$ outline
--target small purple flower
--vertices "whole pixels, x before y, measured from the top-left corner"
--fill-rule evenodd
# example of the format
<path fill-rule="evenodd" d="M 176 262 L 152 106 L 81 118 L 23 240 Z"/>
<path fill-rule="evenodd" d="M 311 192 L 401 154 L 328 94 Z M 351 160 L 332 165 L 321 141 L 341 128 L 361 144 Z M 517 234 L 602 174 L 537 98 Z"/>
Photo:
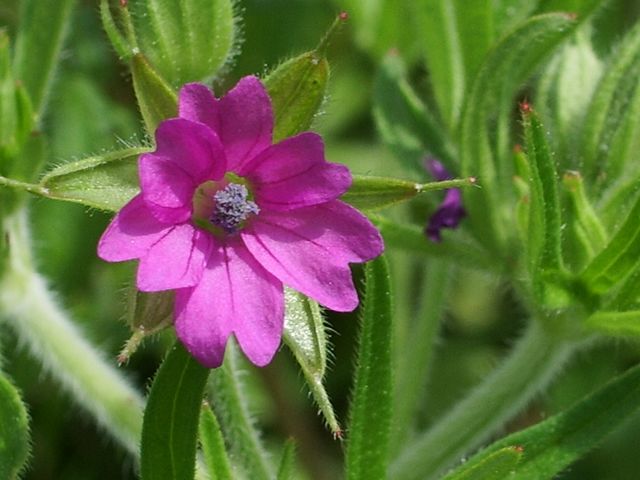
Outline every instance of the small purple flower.
<path fill-rule="evenodd" d="M 437 243 L 441 242 L 441 230 L 444 228 L 454 229 L 466 215 L 466 211 L 462 205 L 462 195 L 460 189 L 446 189 L 445 197 L 434 214 L 429 219 L 425 232 L 430 240 Z M 433 158 L 427 158 L 425 161 L 425 166 L 432 176 L 438 181 L 444 181 L 452 178 L 452 177 L 441 162 Z"/>
<path fill-rule="evenodd" d="M 335 311 L 351 311 L 359 304 L 348 263 L 368 261 L 383 251 L 381 236 L 369 221 L 356 210 L 338 199 L 352 183 L 348 168 L 325 161 L 322 138 L 308 131 L 272 145 L 273 115 L 269 96 L 257 77 L 245 77 L 226 95 L 218 100 L 202 83 L 183 86 L 179 98 L 179 117 L 163 121 L 156 130 L 156 150 L 139 157 L 141 192 L 118 213 L 99 241 L 98 256 L 108 261 L 140 260 L 137 272 L 137 288 L 147 292 L 176 290 L 175 325 L 177 336 L 196 359 L 208 368 L 221 365 L 228 337 L 233 334 L 247 357 L 258 366 L 268 365 L 280 344 L 284 315 L 283 285 L 290 286 Z"/>

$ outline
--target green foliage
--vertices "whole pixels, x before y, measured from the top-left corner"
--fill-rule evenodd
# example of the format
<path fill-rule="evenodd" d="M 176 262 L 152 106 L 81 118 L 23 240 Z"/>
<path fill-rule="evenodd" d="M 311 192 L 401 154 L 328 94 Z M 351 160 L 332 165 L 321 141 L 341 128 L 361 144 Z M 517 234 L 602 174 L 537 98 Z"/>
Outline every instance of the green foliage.
<path fill-rule="evenodd" d="M 565 468 L 586 452 L 599 444 L 603 437 L 622 424 L 640 407 L 640 367 L 636 366 L 564 412 L 550 418 L 532 427 L 508 436 L 492 445 L 469 460 L 463 468 L 472 469 L 480 465 L 498 451 L 511 446 L 517 446 L 522 449 L 523 455 L 514 472 L 509 478 L 520 480 L 552 479 Z"/>
<path fill-rule="evenodd" d="M 393 394 L 392 388 L 391 343 L 392 333 L 392 311 L 390 282 L 386 258 L 382 256 L 365 265 L 365 296 L 363 302 L 362 325 L 354 388 L 350 414 L 349 433 L 346 452 L 346 477 L 352 480 L 386 478 L 388 463 Z"/>
<path fill-rule="evenodd" d="M 193 478 L 195 470 L 196 449 L 198 425 L 202 401 L 209 370 L 199 364 L 184 348 L 180 343 L 176 342 L 163 362 L 153 382 L 145 409 L 142 434 L 140 467 L 142 480 L 183 480 Z"/>
<path fill-rule="evenodd" d="M 523 455 L 523 448 L 516 446 L 509 446 L 493 452 L 474 464 L 470 465 L 464 465 L 455 470 L 447 475 L 443 480 L 501 480 L 511 477 Z"/>
<path fill-rule="evenodd" d="M 290 438 L 285 444 L 277 474 L 277 480 L 294 480 L 295 478 L 294 473 L 296 447 L 295 442 Z"/>
<path fill-rule="evenodd" d="M 208 81 L 217 75 L 235 52 L 234 46 L 238 39 L 237 21 L 234 17 L 234 2 L 230 0 L 188 0 L 177 2 L 157 0 L 142 0 L 131 2 L 131 16 L 137 44 L 140 50 L 161 76 L 175 89 L 188 82 Z"/>
<path fill-rule="evenodd" d="M 226 451 L 222 432 L 216 417 L 209 405 L 205 402 L 200 415 L 199 432 L 198 436 L 201 444 L 206 466 L 208 471 L 210 480 L 233 480 L 233 475 L 229 459 Z"/>
<path fill-rule="evenodd" d="M 17 480 L 20 473 L 26 466 L 30 451 L 30 442 L 28 414 L 18 391 L 3 374 L 0 374 L 0 426 L 0 477 L 9 480 Z"/>
<path fill-rule="evenodd" d="M 327 363 L 327 354 L 329 347 L 326 337 L 323 317 L 319 306 L 316 302 L 286 287 L 285 294 L 285 323 L 283 335 L 283 341 L 292 351 L 304 375 L 311 393 L 322 413 L 328 426 L 334 435 L 341 435 L 342 430 L 337 420 L 327 392 L 323 384 Z"/>

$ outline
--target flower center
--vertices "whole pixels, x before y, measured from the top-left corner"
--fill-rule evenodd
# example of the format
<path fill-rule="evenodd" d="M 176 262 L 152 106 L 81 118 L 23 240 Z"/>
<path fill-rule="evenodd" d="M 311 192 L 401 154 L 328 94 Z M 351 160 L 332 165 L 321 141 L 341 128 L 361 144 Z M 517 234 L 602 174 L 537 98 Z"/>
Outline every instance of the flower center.
<path fill-rule="evenodd" d="M 209 219 L 212 224 L 220 228 L 227 234 L 232 234 L 237 232 L 250 215 L 257 215 L 260 210 L 256 203 L 248 199 L 249 193 L 245 185 L 234 183 L 230 183 L 225 187 L 218 191 L 212 196 L 215 203 L 213 211 Z"/>
<path fill-rule="evenodd" d="M 261 208 L 252 200 L 252 196 L 248 187 L 242 179 L 229 172 L 222 181 L 208 181 L 202 184 L 196 189 L 193 199 L 193 212 L 192 219 L 195 225 L 219 237 L 235 234 L 243 228 L 246 222 L 251 216 L 259 214 Z"/>

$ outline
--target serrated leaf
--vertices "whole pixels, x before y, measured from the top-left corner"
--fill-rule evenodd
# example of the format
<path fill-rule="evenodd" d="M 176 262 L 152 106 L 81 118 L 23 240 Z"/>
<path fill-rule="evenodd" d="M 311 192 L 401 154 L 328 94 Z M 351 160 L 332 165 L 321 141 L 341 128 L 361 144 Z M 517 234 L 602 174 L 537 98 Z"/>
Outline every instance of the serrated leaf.
<path fill-rule="evenodd" d="M 25 466 L 30 453 L 30 442 L 28 417 L 26 409 L 17 390 L 4 375 L 0 373 L 0 417 L 3 421 L 0 421 L 0 478 L 11 480 L 19 478 L 19 474 Z"/>
<path fill-rule="evenodd" d="M 210 480 L 233 480 L 233 476 L 230 462 L 227 454 L 221 429 L 216 417 L 209 405 L 205 403 L 202 408 L 200 416 L 199 431 L 199 437 L 205 462 Z"/>
<path fill-rule="evenodd" d="M 285 292 L 285 323 L 283 335 L 283 341 L 291 350 L 300 366 L 312 395 L 333 434 L 337 436 L 341 435 L 341 428 L 337 420 L 331 403 L 323 382 L 326 369 L 328 343 L 326 339 L 324 323 L 320 307 L 316 302 L 301 294 L 286 287 Z"/>
<path fill-rule="evenodd" d="M 516 445 L 523 449 L 523 455 L 514 473 L 509 478 L 516 480 L 532 480 L 551 479 L 598 444 L 612 430 L 621 425 L 640 408 L 640 366 L 636 366 L 564 412 L 554 416 L 532 427 L 508 436 L 485 449 L 467 461 L 467 467 L 472 468 L 497 451 L 506 447 Z"/>
<path fill-rule="evenodd" d="M 606 246 L 586 267 L 580 275 L 581 280 L 595 293 L 603 293 L 622 280 L 635 268 L 637 261 L 640 256 L 640 223 L 638 219 L 640 215 L 640 197 L 636 202 L 622 225 L 610 239 Z"/>
<path fill-rule="evenodd" d="M 175 89 L 188 82 L 208 81 L 216 75 L 234 52 L 234 44 L 237 40 L 237 28 L 234 16 L 234 2 L 230 0 L 187 0 L 181 1 L 141 0 L 129 3 L 136 37 L 140 49 L 160 75 Z"/>
<path fill-rule="evenodd" d="M 98 209 L 110 211 L 117 211 L 139 192 L 137 173 L 137 157 L 149 149 L 139 147 L 135 147 L 96 156 L 75 162 L 68 163 L 53 169 L 42 178 L 40 185 L 45 191 L 44 195 L 50 198 L 74 202 Z"/>
<path fill-rule="evenodd" d="M 185 349 L 180 342 L 176 342 L 161 365 L 151 387 L 144 414 L 141 448 L 140 471 L 142 480 L 182 480 L 194 478 L 195 468 L 198 424 L 205 385 L 210 371 L 198 363 Z"/>
<path fill-rule="evenodd" d="M 138 103 L 139 108 L 148 132 L 150 136 L 152 136 L 160 122 L 166 119 L 176 117 L 178 111 L 177 100 L 177 96 L 174 90 L 156 70 L 151 65 L 145 57 L 140 54 L 136 54 L 132 58 L 130 63 L 134 89 Z"/>
<path fill-rule="evenodd" d="M 424 175 L 423 157 L 428 153 L 433 154 L 447 164 L 453 165 L 455 157 L 454 150 L 446 133 L 416 94 L 406 79 L 406 68 L 399 56 L 393 53 L 386 56 L 379 69 L 374 84 L 374 101 L 373 112 L 377 127 L 384 141 L 390 148 L 406 165 L 420 176 Z"/>
<path fill-rule="evenodd" d="M 442 480 L 503 480 L 506 478 L 511 478 L 514 471 L 523 454 L 523 449 L 515 446 L 512 446 L 503 448 L 492 453 L 474 465 L 470 466 L 464 464 L 445 476 Z"/>
<path fill-rule="evenodd" d="M 321 52 L 311 51 L 284 62 L 268 75 L 263 82 L 270 96 L 274 113 L 274 119 L 275 123 L 273 135 L 274 142 L 278 141 L 296 134 L 309 128 L 324 99 L 329 75 L 329 63 Z"/>
<path fill-rule="evenodd" d="M 388 463 L 393 394 L 391 365 L 392 311 L 389 273 L 386 258 L 381 256 L 365 265 L 365 293 L 362 306 L 363 310 L 359 349 L 353 394 L 350 410 L 349 435 L 347 441 L 345 465 L 347 478 L 353 480 L 386 478 Z"/>
<path fill-rule="evenodd" d="M 22 0 L 20 4 L 20 23 L 16 38 L 13 66 L 15 78 L 24 84 L 33 104 L 33 110 L 37 115 L 41 116 L 51 85 L 62 48 L 64 38 L 75 4 L 75 0 Z"/>

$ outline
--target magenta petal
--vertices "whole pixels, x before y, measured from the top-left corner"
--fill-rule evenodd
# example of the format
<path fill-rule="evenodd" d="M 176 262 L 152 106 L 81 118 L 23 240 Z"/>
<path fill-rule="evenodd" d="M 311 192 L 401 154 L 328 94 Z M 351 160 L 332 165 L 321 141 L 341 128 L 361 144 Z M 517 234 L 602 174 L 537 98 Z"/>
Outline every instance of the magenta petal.
<path fill-rule="evenodd" d="M 156 151 L 145 155 L 145 157 L 165 157 L 184 171 L 186 175 L 190 176 L 193 183 L 197 185 L 207 180 L 217 180 L 223 176 L 227 168 L 227 164 L 223 147 L 215 131 L 203 124 L 180 118 L 174 118 L 161 122 L 156 131 Z"/>
<path fill-rule="evenodd" d="M 147 254 L 141 258 L 137 273 L 137 286 L 139 290 L 150 292 L 195 286 L 201 279 L 206 257 L 211 246 L 212 241 L 210 236 L 204 232 L 195 228 L 189 224 L 183 224 L 174 227 L 163 237 L 151 247 Z"/>
<path fill-rule="evenodd" d="M 192 121 L 203 123 L 216 132 L 220 131 L 220 122 L 218 112 L 218 102 L 209 88 L 202 84 L 196 83 L 192 83 L 183 86 L 179 95 L 179 117 Z"/>
<path fill-rule="evenodd" d="M 359 304 L 349 268 L 349 262 L 362 262 L 378 256 L 383 250 L 382 238 L 367 218 L 351 207 L 340 201 L 333 201 L 328 203 L 291 211 L 284 214 L 265 212 L 260 214 L 242 234 L 245 244 L 254 257 L 270 272 L 285 284 L 313 298 L 326 307 L 338 311 L 351 311 Z"/>
<path fill-rule="evenodd" d="M 279 345 L 282 332 L 284 304 L 282 284 L 260 266 L 246 251 L 239 239 L 235 239 L 228 245 L 220 247 L 211 254 L 200 283 L 194 288 L 176 291 L 176 331 L 179 338 L 190 352 L 204 365 L 211 368 L 219 366 L 222 362 L 227 339 L 234 332 L 241 348 L 250 360 L 258 366 L 266 365 L 272 358 Z"/>
<path fill-rule="evenodd" d="M 248 76 L 241 79 L 234 88 L 218 101 L 218 109 L 220 121 L 220 128 L 217 132 L 224 146 L 227 157 L 228 169 L 240 175 L 244 175 L 244 164 L 272 144 L 273 116 L 270 99 L 264 87 L 256 77 Z"/>
<path fill-rule="evenodd" d="M 104 260 L 113 262 L 129 260 L 139 258 L 145 255 L 151 247 L 155 243 L 167 233 L 169 227 L 157 221 L 151 214 L 141 195 L 137 195 L 126 205 L 119 212 L 103 234 L 98 245 L 98 255 Z"/>
<path fill-rule="evenodd" d="M 261 207 L 273 210 L 284 211 L 326 202 L 335 199 L 347 190 L 351 183 L 351 174 L 345 166 L 327 162 L 324 157 L 324 147 L 321 137 L 314 133 L 307 132 L 287 139 L 266 149 L 260 154 L 246 167 L 247 177 L 251 180 Z"/>
<path fill-rule="evenodd" d="M 139 171 L 142 193 L 153 214 L 161 221 L 174 224 L 186 221 L 191 215 L 193 193 L 197 187 L 190 175 L 168 158 L 148 154 L 141 156 L 139 163 Z"/>

